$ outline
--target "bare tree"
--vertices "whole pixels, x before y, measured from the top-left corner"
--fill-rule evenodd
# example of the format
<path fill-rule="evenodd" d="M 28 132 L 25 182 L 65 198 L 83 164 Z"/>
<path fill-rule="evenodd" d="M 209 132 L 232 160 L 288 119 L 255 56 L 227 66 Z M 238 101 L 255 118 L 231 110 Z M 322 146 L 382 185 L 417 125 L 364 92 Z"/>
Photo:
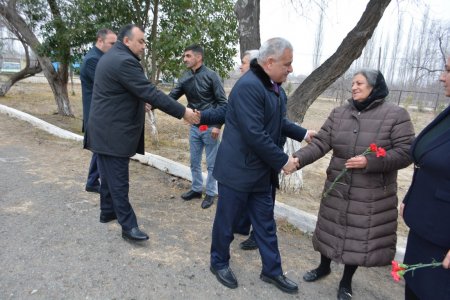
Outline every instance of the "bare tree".
<path fill-rule="evenodd" d="M 260 21 L 260 0 L 237 0 L 234 8 L 239 24 L 238 30 L 239 34 L 240 51 L 241 57 L 246 50 L 255 49 L 259 49 L 261 45 L 259 19 Z"/>
<path fill-rule="evenodd" d="M 318 67 L 320 63 L 320 59 L 322 54 L 323 36 L 323 25 L 324 21 L 325 11 L 327 7 L 327 1 L 323 0 L 321 0 L 319 6 L 319 23 L 317 24 L 317 28 L 314 45 L 313 66 L 314 69 Z"/>
<path fill-rule="evenodd" d="M 386 8 L 389 4 L 391 0 L 370 0 L 357 25 L 348 33 L 335 53 L 329 58 L 319 67 L 313 71 L 293 93 L 288 102 L 288 112 L 290 119 L 295 120 L 300 123 L 302 123 L 305 113 L 310 106 L 317 98 L 322 93 L 338 78 L 349 68 L 353 61 L 359 57 L 368 40 L 370 39 L 382 16 Z"/>

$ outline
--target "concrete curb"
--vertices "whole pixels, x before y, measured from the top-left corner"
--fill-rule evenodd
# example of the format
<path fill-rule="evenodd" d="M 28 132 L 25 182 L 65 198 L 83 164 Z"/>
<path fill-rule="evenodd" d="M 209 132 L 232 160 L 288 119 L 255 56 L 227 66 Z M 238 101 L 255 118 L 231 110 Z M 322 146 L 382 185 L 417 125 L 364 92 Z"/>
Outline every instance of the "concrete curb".
<path fill-rule="evenodd" d="M 303 232 L 311 234 L 314 231 L 317 220 L 316 216 L 298 209 L 276 201 L 275 204 L 275 216 L 278 218 L 283 218 Z M 143 164 L 148 165 L 170 174 L 187 180 L 192 181 L 190 168 L 179 163 L 160 156 L 145 152 L 145 155 L 137 154 L 131 158 L 138 161 Z M 40 129 L 44 130 L 53 135 L 63 138 L 75 140 L 81 142 L 83 141 L 83 136 L 68 131 L 48 123 L 33 116 L 15 109 L 0 104 L 0 112 L 12 117 L 28 122 Z M 406 240 L 402 237 L 398 237 L 397 242 L 397 250 L 395 259 L 399 261 L 403 261 L 406 244 Z M 207 174 L 202 173 L 205 180 Z"/>

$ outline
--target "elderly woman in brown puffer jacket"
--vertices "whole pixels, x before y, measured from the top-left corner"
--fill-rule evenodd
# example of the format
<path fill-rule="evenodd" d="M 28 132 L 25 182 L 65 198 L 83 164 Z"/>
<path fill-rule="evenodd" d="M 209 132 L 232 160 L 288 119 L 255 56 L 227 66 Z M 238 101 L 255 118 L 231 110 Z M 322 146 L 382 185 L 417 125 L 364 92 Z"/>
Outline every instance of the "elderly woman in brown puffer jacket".
<path fill-rule="evenodd" d="M 345 105 L 335 108 L 310 144 L 294 154 L 299 160 L 301 168 L 323 157 L 328 151 L 333 150 L 333 154 L 328 168 L 323 197 L 313 238 L 314 249 L 322 254 L 319 267 L 307 272 L 302 278 L 308 282 L 313 282 L 329 274 L 331 261 L 345 264 L 344 273 L 339 285 L 338 299 L 350 299 L 352 295 L 351 283 L 353 275 L 359 265 L 367 267 L 389 265 L 396 252 L 397 206 L 397 170 L 408 166 L 411 162 L 408 152 L 414 137 L 414 130 L 408 112 L 395 104 L 387 103 L 385 99 L 389 92 L 382 73 L 376 70 L 366 69 L 355 73 L 352 82 L 352 98 Z M 385 157 L 378 157 L 373 153 L 360 155 L 373 143 L 386 150 Z M 333 182 L 344 168 L 348 169 L 344 176 L 332 187 Z"/>

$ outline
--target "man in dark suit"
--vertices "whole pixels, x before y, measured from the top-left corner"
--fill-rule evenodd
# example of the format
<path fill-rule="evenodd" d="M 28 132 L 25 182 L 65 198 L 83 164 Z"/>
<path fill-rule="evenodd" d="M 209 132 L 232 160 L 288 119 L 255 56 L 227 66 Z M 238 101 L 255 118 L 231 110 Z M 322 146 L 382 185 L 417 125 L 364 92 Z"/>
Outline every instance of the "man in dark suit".
<path fill-rule="evenodd" d="M 97 37 L 95 45 L 90 49 L 84 57 L 83 60 L 80 71 L 80 76 L 82 91 L 83 117 L 83 122 L 82 131 L 85 132 L 89 116 L 94 80 L 96 67 L 98 62 L 102 55 L 108 51 L 113 46 L 117 39 L 117 37 L 115 33 L 109 29 L 102 29 L 97 32 Z M 85 188 L 86 191 L 100 193 L 100 186 L 99 173 L 97 163 L 97 155 L 93 152 L 90 164 L 87 181 Z"/>
<path fill-rule="evenodd" d="M 257 61 L 252 61 L 249 71 L 240 78 L 233 88 L 229 96 L 223 137 L 219 148 L 213 175 L 218 180 L 219 196 L 212 234 L 211 259 L 210 269 L 221 283 L 230 288 L 236 288 L 238 283 L 229 265 L 230 255 L 230 244 L 234 238 L 233 231 L 245 206 L 248 212 L 262 259 L 262 271 L 260 276 L 262 280 L 273 284 L 281 290 L 288 293 L 295 293 L 299 290 L 296 284 L 283 275 L 278 247 L 273 207 L 272 191 L 277 179 L 278 172 L 282 170 L 288 174 L 294 172 L 298 165 L 298 160 L 284 153 L 280 146 L 283 134 L 293 125 L 286 117 L 286 104 L 280 96 L 280 85 L 292 71 L 293 49 L 289 42 L 281 38 L 273 38 L 263 44 Z M 308 131 L 302 128 L 304 137 Z"/>
<path fill-rule="evenodd" d="M 159 90 L 147 80 L 143 68 L 140 63 L 140 56 L 145 52 L 145 38 L 143 29 L 135 25 L 129 24 L 122 28 L 117 41 L 111 49 L 99 61 L 96 70 L 92 100 L 84 147 L 97 153 L 101 180 L 100 196 L 101 204 L 100 222 L 105 223 L 117 219 L 122 228 L 122 237 L 133 241 L 147 240 L 148 236 L 139 229 L 135 213 L 129 202 L 128 194 L 129 190 L 129 158 L 137 153 L 144 154 L 144 124 L 145 118 L 144 103 L 149 103 L 153 108 L 157 108 L 177 118 L 181 118 L 190 123 L 196 123 L 200 120 L 190 108 L 186 108 Z"/>

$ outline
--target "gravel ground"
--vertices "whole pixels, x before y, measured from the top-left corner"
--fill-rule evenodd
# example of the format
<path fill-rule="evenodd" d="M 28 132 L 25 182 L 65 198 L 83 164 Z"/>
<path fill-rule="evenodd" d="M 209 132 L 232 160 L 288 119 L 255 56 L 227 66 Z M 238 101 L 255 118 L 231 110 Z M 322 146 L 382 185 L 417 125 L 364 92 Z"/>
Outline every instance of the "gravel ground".
<path fill-rule="evenodd" d="M 113 222 L 106 224 L 99 223 L 99 195 L 85 192 L 84 187 L 90 153 L 82 149 L 82 144 L 53 137 L 24 122 L 0 114 L 0 294 L 0 299 L 245 299 L 336 299 L 337 286 L 344 267 L 333 263 L 331 275 L 317 283 L 306 283 L 301 280 L 302 273 L 316 266 L 319 256 L 312 248 L 310 237 L 293 230 L 283 230 L 281 225 L 278 235 L 284 270 L 290 278 L 299 283 L 299 295 L 287 295 L 259 279 L 261 264 L 258 251 L 241 251 L 237 244 L 245 238 L 238 235 L 232 245 L 232 256 L 231 265 L 239 281 L 239 288 L 231 290 L 221 285 L 209 271 L 209 254 L 211 230 L 216 206 L 206 210 L 201 209 L 199 200 L 184 202 L 178 196 L 191 185 L 187 182 L 136 162 L 130 162 L 130 198 L 141 228 L 149 234 L 150 240 L 141 244 L 132 244 L 122 239 L 119 225 Z M 358 269 L 353 282 L 354 299 L 403 299 L 403 283 L 394 283 L 389 275 L 390 267 Z"/>

